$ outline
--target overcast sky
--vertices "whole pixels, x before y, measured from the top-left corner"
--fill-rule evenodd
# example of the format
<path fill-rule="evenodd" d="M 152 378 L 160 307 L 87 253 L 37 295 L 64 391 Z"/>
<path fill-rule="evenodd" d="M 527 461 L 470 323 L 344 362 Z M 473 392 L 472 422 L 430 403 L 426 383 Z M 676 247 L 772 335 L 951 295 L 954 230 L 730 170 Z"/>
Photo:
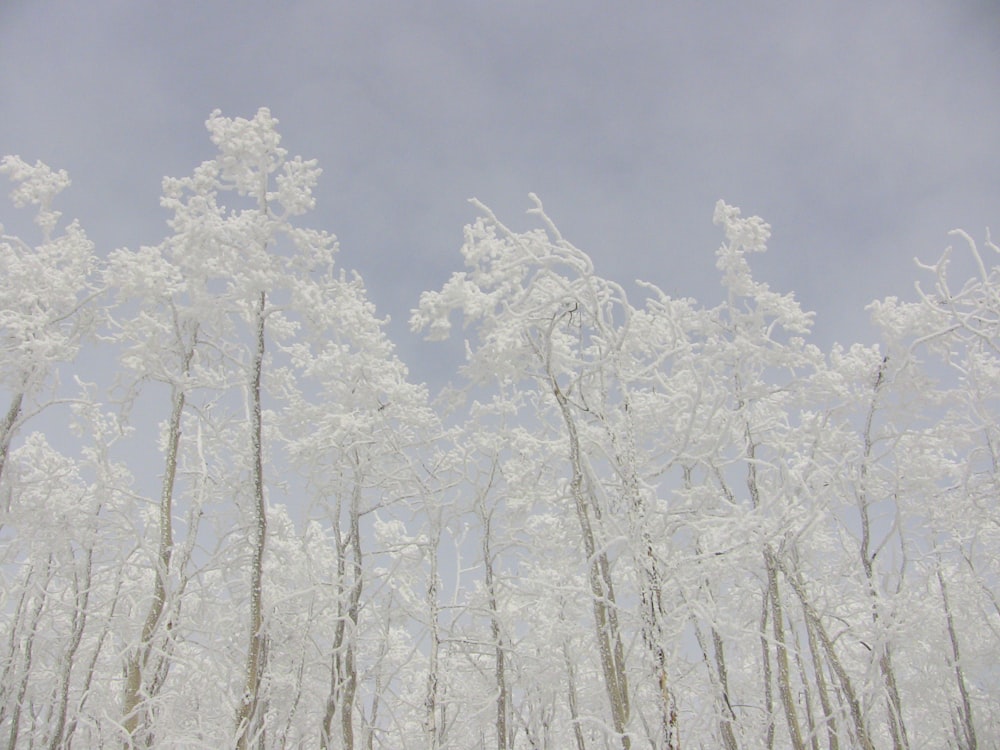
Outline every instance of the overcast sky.
<path fill-rule="evenodd" d="M 960 226 L 981 240 L 988 226 L 1000 227 L 1000 3 L 990 0 L 753 2 L 551 1 L 290 1 L 0 0 L 0 150 L 68 170 L 74 184 L 58 207 L 82 223 L 102 254 L 115 247 L 160 243 L 167 216 L 158 205 L 162 176 L 184 176 L 213 153 L 203 122 L 215 107 L 228 116 L 252 116 L 261 105 L 271 107 L 289 153 L 318 159 L 324 170 L 312 222 L 341 238 L 341 265 L 361 271 L 380 313 L 392 315 L 391 333 L 418 380 L 447 378 L 438 350 L 408 334 L 406 320 L 421 291 L 438 287 L 461 263 L 462 226 L 476 217 L 467 199 L 475 195 L 517 230 L 529 227 L 527 192 L 537 192 L 566 238 L 593 256 L 599 274 L 627 283 L 639 277 L 712 306 L 721 298 L 713 254 L 722 237 L 710 220 L 719 197 L 772 223 L 771 251 L 756 263 L 758 276 L 817 312 L 816 343 L 871 341 L 864 305 L 889 293 L 907 297 L 918 274 L 912 258 L 934 259 L 950 241 L 947 231 Z M 0 202 L 0 223 L 13 210 Z"/>

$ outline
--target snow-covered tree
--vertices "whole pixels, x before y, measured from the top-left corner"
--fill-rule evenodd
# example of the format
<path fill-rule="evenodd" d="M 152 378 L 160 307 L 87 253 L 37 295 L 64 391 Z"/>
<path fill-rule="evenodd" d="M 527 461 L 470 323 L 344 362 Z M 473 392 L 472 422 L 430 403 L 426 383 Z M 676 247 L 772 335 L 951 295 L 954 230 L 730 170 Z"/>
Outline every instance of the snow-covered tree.
<path fill-rule="evenodd" d="M 7 392 L 9 404 L 0 424 L 0 478 L 1 482 L 14 436 L 24 421 L 44 407 L 44 388 L 57 378 L 59 365 L 74 360 L 94 321 L 90 305 L 95 289 L 92 277 L 96 260 L 93 254 L 93 245 L 75 219 L 59 231 L 60 212 L 52 207 L 56 198 L 70 183 L 67 173 L 38 162 L 32 165 L 16 156 L 5 156 L 0 164 L 0 171 L 16 184 L 10 196 L 17 207 L 35 207 L 34 221 L 41 235 L 38 245 L 6 233 L 0 223 L 0 277 L 4 278 L 0 292 L 0 334 L 4 353 L 0 365 L 0 388 Z"/>
<path fill-rule="evenodd" d="M 589 749 L 983 747 L 998 733 L 995 654 L 1000 646 L 1000 535 L 995 501 L 1000 463 L 1000 277 L 996 245 L 956 233 L 967 252 L 945 251 L 911 301 L 893 297 L 871 306 L 881 337 L 876 345 L 844 344 L 822 351 L 808 341 L 812 320 L 792 295 L 774 291 L 753 273 L 753 256 L 766 249 L 770 226 L 722 202 L 715 206 L 722 299 L 715 303 L 671 297 L 649 282 L 628 287 L 598 274 L 591 257 L 564 238 L 533 196 L 539 229 L 515 232 L 484 207 L 465 233 L 463 270 L 421 298 L 410 323 L 433 339 L 448 337 L 457 313 L 468 329 L 462 379 L 436 402 L 409 376 L 359 277 L 339 267 L 334 236 L 305 225 L 320 168 L 286 152 L 268 109 L 248 119 L 211 115 L 206 123 L 215 153 L 185 178 L 163 180 L 169 235 L 157 245 L 110 252 L 102 262 L 75 221 L 61 229 L 52 200 L 69 182 L 63 173 L 6 156 L 0 169 L 14 181 L 14 204 L 34 207 L 41 238 L 35 245 L 0 230 L 1 389 L 8 399 L 0 426 L 0 740 L 9 747 L 212 747 Z M 93 373 L 95 357 L 118 363 L 112 372 Z"/>

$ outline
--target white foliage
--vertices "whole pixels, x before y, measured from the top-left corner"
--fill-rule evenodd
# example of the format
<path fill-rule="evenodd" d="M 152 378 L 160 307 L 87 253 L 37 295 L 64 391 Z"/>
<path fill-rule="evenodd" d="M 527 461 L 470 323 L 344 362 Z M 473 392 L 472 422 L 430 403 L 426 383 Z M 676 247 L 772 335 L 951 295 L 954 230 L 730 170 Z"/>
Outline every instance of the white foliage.
<path fill-rule="evenodd" d="M 0 317 L 0 345 L 3 355 L 0 361 L 0 383 L 13 393 L 35 388 L 51 375 L 58 363 L 73 359 L 92 323 L 84 306 L 93 291 L 91 276 L 95 266 L 93 246 L 77 222 L 69 223 L 59 235 L 54 235 L 60 214 L 51 207 L 55 197 L 70 184 L 65 171 L 56 172 L 40 162 L 31 166 L 16 156 L 6 156 L 0 168 L 15 184 L 11 196 L 16 206 L 37 206 L 35 221 L 42 230 L 42 241 L 36 245 L 6 234 L 0 235 Z"/>
<path fill-rule="evenodd" d="M 216 154 L 186 177 L 163 180 L 170 235 L 157 245 L 108 252 L 97 281 L 94 249 L 75 221 L 61 229 L 53 201 L 69 183 L 66 174 L 10 156 L 2 161 L 16 206 L 34 208 L 41 242 L 0 237 L 0 385 L 14 396 L 2 437 L 6 465 L 0 477 L 0 742 L 15 746 L 123 746 L 123 665 L 141 665 L 139 746 L 233 746 L 244 686 L 252 683 L 262 747 L 320 747 L 324 727 L 334 747 L 529 748 L 689 747 L 867 746 L 981 746 L 996 735 L 1000 534 L 995 500 L 1000 482 L 1000 280 L 994 243 L 955 233 L 962 249 L 923 265 L 915 299 L 891 298 L 871 304 L 882 340 L 821 350 L 807 341 L 813 315 L 753 275 L 753 256 L 765 251 L 771 227 L 720 200 L 713 217 L 724 238 L 715 255 L 724 298 L 709 306 L 639 281 L 635 302 L 559 232 L 534 195 L 529 213 L 538 228 L 515 232 L 479 203 L 480 217 L 465 229 L 461 270 L 421 298 L 409 322 L 431 340 L 447 338 L 460 321 L 468 355 L 450 429 L 398 357 L 360 277 L 336 266 L 336 238 L 297 221 L 315 206 L 318 165 L 287 154 L 269 110 L 245 120 L 213 112 L 206 123 Z M 265 546 L 254 549 L 253 369 L 259 330 L 266 342 L 260 375 Z M 117 360 L 116 380 L 62 389 L 57 377 L 85 345 Z M 41 424 L 21 437 L 22 399 L 37 413 L 45 384 L 70 406 L 72 431 Z M 246 682 L 247 640 L 261 635 L 260 680 Z M 101 340 L 90 340 L 98 287 L 109 289 Z M 247 615 L 254 600 L 262 603 L 261 632 L 251 634 Z M 260 590 L 254 591 L 249 560 L 263 548 Z M 101 397 L 121 402 L 116 414 L 99 405 Z"/>

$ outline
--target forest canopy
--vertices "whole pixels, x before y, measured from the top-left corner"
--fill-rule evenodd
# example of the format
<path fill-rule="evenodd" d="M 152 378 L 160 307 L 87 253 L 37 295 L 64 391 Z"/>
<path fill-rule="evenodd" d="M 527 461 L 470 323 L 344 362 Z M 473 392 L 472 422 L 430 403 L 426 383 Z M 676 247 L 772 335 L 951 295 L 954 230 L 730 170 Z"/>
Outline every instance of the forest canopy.
<path fill-rule="evenodd" d="M 94 247 L 80 223 L 55 210 L 67 173 L 11 155 L 1 161 L 13 208 L 34 213 L 33 235 L 0 234 L 0 675 L 0 744 L 10 747 L 465 748 L 580 750 L 603 748 L 994 748 L 1000 729 L 1000 347 L 1000 247 L 957 231 L 939 260 L 919 266 L 916 291 L 871 303 L 879 343 L 820 347 L 809 341 L 813 315 L 753 276 L 753 256 L 766 251 L 769 224 L 721 201 L 715 206 L 722 299 L 711 306 L 640 281 L 631 296 L 563 235 L 532 194 L 534 230 L 514 231 L 482 204 L 464 234 L 459 271 L 415 303 L 410 326 L 426 337 L 427 356 L 461 324 L 467 360 L 440 398 L 409 377 L 358 275 L 340 266 L 336 237 L 309 224 L 320 166 L 286 152 L 269 110 L 247 119 L 212 113 L 206 124 L 216 154 L 185 177 L 162 181 L 169 231 L 157 244 L 118 250 Z"/>

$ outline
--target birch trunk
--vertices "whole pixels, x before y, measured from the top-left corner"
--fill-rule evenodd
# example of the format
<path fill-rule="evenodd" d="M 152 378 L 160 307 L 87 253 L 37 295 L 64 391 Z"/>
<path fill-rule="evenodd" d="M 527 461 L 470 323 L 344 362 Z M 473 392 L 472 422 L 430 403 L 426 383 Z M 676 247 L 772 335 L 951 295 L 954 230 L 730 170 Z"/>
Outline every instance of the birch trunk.
<path fill-rule="evenodd" d="M 509 692 L 507 682 L 505 657 L 496 592 L 493 563 L 491 516 L 483 509 L 484 530 L 482 543 L 483 547 L 485 583 L 490 614 L 491 635 L 495 651 L 494 671 L 497 693 L 496 722 L 497 750 L 508 750 L 508 739 L 507 718 L 509 711 Z"/>
<path fill-rule="evenodd" d="M 0 483 L 2 481 L 17 423 L 21 413 L 24 395 L 22 391 L 13 395 L 7 414 L 0 426 Z M 11 494 L 7 493 L 6 513 L 10 511 L 10 504 Z M 0 522 L 0 528 L 2 528 L 2 522 Z"/>
<path fill-rule="evenodd" d="M 868 484 L 873 446 L 873 424 L 878 405 L 880 390 L 884 383 L 888 360 L 886 355 L 878 368 L 872 388 L 872 396 L 866 418 L 863 440 L 863 455 L 859 475 L 859 491 L 857 497 L 861 525 L 860 560 L 865 577 L 870 601 L 872 624 L 877 631 L 880 627 L 880 598 L 874 572 L 874 562 L 877 551 L 871 551 L 871 531 Z M 877 645 L 876 650 L 879 667 L 886 693 L 887 712 L 894 750 L 910 750 L 906 728 L 902 714 L 901 703 L 891 656 L 891 648 L 888 640 L 879 635 L 876 639 Z"/>
<path fill-rule="evenodd" d="M 64 745 L 63 740 L 66 724 L 69 699 L 69 691 L 75 658 L 81 642 L 88 617 L 88 607 L 93 575 L 93 548 L 89 547 L 84 554 L 84 565 L 82 577 L 75 570 L 73 579 L 75 604 L 72 620 L 73 625 L 63 660 L 58 695 L 58 701 L 55 712 L 55 723 L 49 745 L 49 750 L 56 750 Z"/>
<path fill-rule="evenodd" d="M 251 452 L 253 528 L 251 560 L 249 643 L 244 674 L 245 682 L 236 717 L 237 750 L 247 750 L 251 742 L 258 740 L 262 728 L 259 714 L 260 686 L 265 660 L 262 598 L 263 574 L 263 558 L 265 550 L 267 526 L 263 471 L 261 380 L 265 346 L 265 316 L 266 292 L 260 292 L 255 312 L 255 350 L 251 366 L 250 396 L 251 402 Z"/>
<path fill-rule="evenodd" d="M 858 744 L 863 750 L 874 750 L 874 746 L 869 736 L 857 695 L 846 669 L 833 648 L 833 640 L 822 624 L 821 620 L 809 601 L 801 578 L 797 575 L 792 575 L 788 570 L 783 571 L 801 605 L 808 622 L 812 625 L 834 673 L 838 680 L 839 686 L 847 701 Z"/>
<path fill-rule="evenodd" d="M 977 750 L 978 744 L 973 718 L 971 702 L 962 666 L 958 640 L 954 625 L 954 621 L 947 593 L 947 589 L 943 575 L 939 567 L 936 574 L 945 611 L 947 628 L 952 652 L 949 660 L 954 671 L 956 682 L 961 700 L 960 711 L 960 724 L 963 735 L 964 747 L 970 750 Z"/>
<path fill-rule="evenodd" d="M 324 750 L 337 746 L 334 739 L 334 725 L 339 711 L 341 747 L 350 750 L 354 748 L 353 710 L 357 684 L 355 660 L 355 643 L 358 633 L 358 622 L 363 585 L 362 571 L 363 555 L 360 536 L 361 494 L 361 476 L 355 476 L 348 516 L 348 533 L 345 541 L 339 527 L 335 523 L 334 534 L 337 551 L 339 602 L 338 618 L 333 640 L 330 690 L 321 727 L 320 745 Z M 345 583 L 350 580 L 350 589 Z"/>
<path fill-rule="evenodd" d="M 167 599 L 167 582 L 170 572 L 173 549 L 173 501 L 181 433 L 181 423 L 187 395 L 182 384 L 173 384 L 171 401 L 171 412 L 168 425 L 167 450 L 159 506 L 159 530 L 152 599 L 143 623 L 139 644 L 131 650 L 125 669 L 125 683 L 122 707 L 123 725 L 127 734 L 126 748 L 152 745 L 152 738 L 141 739 L 141 734 L 146 731 L 146 721 L 142 719 L 143 708 L 139 705 L 144 699 L 148 701 L 156 697 L 148 683 L 148 674 L 156 638 L 161 626 Z M 194 337 L 184 354 L 182 371 L 183 379 L 189 374 L 196 341 Z"/>
<path fill-rule="evenodd" d="M 569 437 L 571 471 L 571 488 L 588 564 L 588 579 L 590 584 L 600 659 L 615 732 L 619 736 L 623 750 L 630 750 L 631 743 L 627 733 L 630 711 L 627 678 L 624 660 L 624 651 L 617 617 L 615 596 L 610 573 L 610 563 L 604 550 L 598 550 L 590 515 L 591 508 L 599 514 L 584 472 L 578 434 L 568 400 L 559 387 L 554 377 L 550 375 L 550 383 L 562 414 Z"/>

